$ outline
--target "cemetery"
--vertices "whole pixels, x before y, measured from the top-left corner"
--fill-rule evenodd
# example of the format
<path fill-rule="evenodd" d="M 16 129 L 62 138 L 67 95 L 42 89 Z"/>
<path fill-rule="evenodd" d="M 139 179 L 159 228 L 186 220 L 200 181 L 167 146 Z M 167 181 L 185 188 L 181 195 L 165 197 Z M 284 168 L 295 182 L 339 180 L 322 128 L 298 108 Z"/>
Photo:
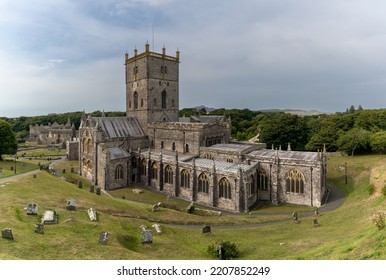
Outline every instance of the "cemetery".
<path fill-rule="evenodd" d="M 39 172 L 35 178 L 28 176 L 0 183 L 0 201 L 2 208 L 0 215 L 0 227 L 2 231 L 0 259 L 43 259 L 215 259 L 220 257 L 218 242 L 224 240 L 237 245 L 239 252 L 238 259 L 337 259 L 344 258 L 353 259 L 368 258 L 373 259 L 386 258 L 380 237 L 384 234 L 384 229 L 378 229 L 369 218 L 378 211 L 385 198 L 376 190 L 374 196 L 369 197 L 366 183 L 372 167 L 382 163 L 383 157 L 374 157 L 334 159 L 330 160 L 329 181 L 340 188 L 346 195 L 345 202 L 338 208 L 332 211 L 326 211 L 323 207 L 315 208 L 287 205 L 270 206 L 265 204 L 253 211 L 235 215 L 210 209 L 156 193 L 140 186 L 97 194 L 97 187 L 91 192 L 89 187 L 81 188 L 44 171 Z M 368 172 L 367 177 L 352 168 L 349 174 L 347 186 L 339 170 L 342 160 L 348 161 L 348 165 L 361 165 L 360 172 Z M 217 257 L 206 252 L 211 244 L 217 244 L 215 248 Z M 35 251 L 32 256 L 23 248 L 30 248 Z M 222 257 L 225 250 L 222 246 Z M 55 168 L 60 171 L 64 168 Z"/>

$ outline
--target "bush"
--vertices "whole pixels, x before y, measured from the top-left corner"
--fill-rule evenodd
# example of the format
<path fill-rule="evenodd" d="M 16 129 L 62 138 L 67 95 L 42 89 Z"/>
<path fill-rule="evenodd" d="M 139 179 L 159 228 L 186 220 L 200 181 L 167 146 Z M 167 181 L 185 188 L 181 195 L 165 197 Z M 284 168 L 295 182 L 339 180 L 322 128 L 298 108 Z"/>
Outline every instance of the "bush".
<path fill-rule="evenodd" d="M 209 254 L 220 259 L 229 260 L 231 259 L 235 259 L 239 257 L 239 251 L 236 244 L 228 241 L 220 241 L 222 242 L 218 242 L 210 244 L 207 251 Z"/>

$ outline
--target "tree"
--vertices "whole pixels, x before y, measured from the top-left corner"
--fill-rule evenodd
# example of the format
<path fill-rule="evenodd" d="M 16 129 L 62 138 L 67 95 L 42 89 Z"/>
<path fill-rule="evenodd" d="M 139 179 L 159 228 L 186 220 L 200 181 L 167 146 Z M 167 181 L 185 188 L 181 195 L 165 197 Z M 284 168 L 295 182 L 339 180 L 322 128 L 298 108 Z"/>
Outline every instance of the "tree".
<path fill-rule="evenodd" d="M 370 145 L 373 151 L 379 152 L 380 154 L 384 151 L 386 150 L 386 132 L 385 130 L 381 130 L 377 132 L 372 134 L 370 140 Z"/>
<path fill-rule="evenodd" d="M 304 118 L 297 115 L 287 114 L 280 114 L 272 119 L 268 119 L 262 122 L 261 127 L 260 135 L 262 142 L 266 143 L 269 148 L 272 145 L 277 146 L 275 147 L 281 146 L 282 148 L 286 148 L 289 142 L 294 150 L 304 150 L 305 145 L 308 141 L 308 128 Z"/>
<path fill-rule="evenodd" d="M 370 142 L 370 137 L 371 133 L 368 131 L 361 128 L 356 127 L 341 135 L 338 140 L 337 143 L 340 150 L 344 150 L 351 151 L 351 155 L 353 156 L 355 151 L 359 148 L 367 148 Z"/>
<path fill-rule="evenodd" d="M 320 126 L 317 131 L 313 132 L 311 137 L 309 141 L 306 146 L 306 150 L 315 151 L 321 149 L 326 145 L 329 151 L 335 151 L 337 148 L 337 141 L 340 134 L 340 130 L 337 125 L 333 120 L 329 119 L 325 119 L 319 122 Z"/>
<path fill-rule="evenodd" d="M 17 143 L 15 135 L 11 128 L 10 124 L 3 120 L 0 120 L 0 161 L 3 160 L 1 155 L 8 154 L 15 154 L 17 150 Z"/>

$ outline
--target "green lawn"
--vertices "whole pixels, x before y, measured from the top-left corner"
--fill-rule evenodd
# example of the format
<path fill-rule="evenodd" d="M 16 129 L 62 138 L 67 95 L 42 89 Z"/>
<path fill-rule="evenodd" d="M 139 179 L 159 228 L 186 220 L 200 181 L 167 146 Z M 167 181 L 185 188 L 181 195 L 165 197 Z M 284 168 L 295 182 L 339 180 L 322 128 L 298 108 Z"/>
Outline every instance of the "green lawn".
<path fill-rule="evenodd" d="M 331 212 L 318 216 L 319 227 L 313 227 L 313 216 L 302 218 L 299 224 L 292 223 L 289 217 L 281 214 L 294 210 L 303 211 L 312 209 L 287 205 L 275 207 L 265 206 L 252 214 L 274 213 L 274 216 L 260 215 L 224 215 L 217 217 L 200 216 L 165 208 L 158 212 L 151 212 L 152 204 L 167 199 L 163 195 L 144 189 L 144 193 L 139 195 L 133 193 L 131 188 L 119 190 L 110 193 L 113 197 L 103 194 L 99 196 L 85 188 L 79 188 L 45 172 L 38 173 L 36 178 L 29 176 L 11 181 L 0 189 L 0 228 L 11 227 L 14 233 L 15 241 L 0 239 L 1 259 L 212 259 L 207 252 L 208 245 L 215 241 L 226 240 L 237 243 L 242 259 L 386 259 L 385 240 L 385 229 L 379 230 L 370 222 L 370 217 L 379 210 L 385 211 L 385 197 L 377 190 L 370 198 L 367 188 L 373 175 L 372 170 L 386 166 L 386 157 L 382 156 L 332 157 L 328 162 L 328 174 L 329 182 L 343 189 L 347 196 L 343 206 Z M 26 215 L 24 208 L 31 200 L 39 203 L 39 213 L 46 209 L 55 209 L 59 215 L 59 223 L 55 225 L 45 225 L 45 235 L 34 234 L 34 224 L 39 222 L 40 217 Z M 162 234 L 153 233 L 153 245 L 141 245 L 140 226 L 144 225 L 150 228 L 155 223 L 161 224 Z M 67 198 L 76 198 L 78 207 L 76 211 L 66 211 L 65 206 Z M 89 220 L 86 211 L 91 206 L 99 212 L 99 219 L 96 223 Z M 110 234 L 108 245 L 98 244 L 99 233 L 107 230 Z M 212 234 L 207 236 L 202 235 L 201 227 L 207 224 L 212 226 Z M 346 163 L 348 167 L 348 185 L 345 184 L 345 175 L 339 167 Z M 247 226 L 253 224 L 264 225 L 253 227 L 224 228 L 219 225 L 230 225 Z M 187 203 L 172 199 L 172 202 L 185 209 Z M 274 221 L 283 221 L 276 224 L 265 224 Z"/>

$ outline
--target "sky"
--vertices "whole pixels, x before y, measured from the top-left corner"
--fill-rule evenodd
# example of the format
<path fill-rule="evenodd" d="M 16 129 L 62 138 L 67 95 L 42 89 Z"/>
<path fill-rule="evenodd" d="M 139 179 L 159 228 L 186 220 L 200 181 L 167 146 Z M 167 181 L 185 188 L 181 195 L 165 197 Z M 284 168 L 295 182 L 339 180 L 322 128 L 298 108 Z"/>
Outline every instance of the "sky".
<path fill-rule="evenodd" d="M 291 109 L 314 110 L 325 112 L 343 112 L 352 105 L 366 109 L 377 109 L 386 107 L 386 0 L 243 0 L 234 1 L 222 0 L 39 0 L 0 0 L 0 117 L 34 116 L 77 111 L 125 111 L 124 53 L 128 52 L 130 57 L 136 47 L 142 53 L 148 41 L 152 50 L 161 53 L 164 46 L 168 55 L 175 56 L 176 50 L 180 51 L 180 109 L 202 105 L 218 108 L 232 108 L 257 110 L 268 109 Z"/>

